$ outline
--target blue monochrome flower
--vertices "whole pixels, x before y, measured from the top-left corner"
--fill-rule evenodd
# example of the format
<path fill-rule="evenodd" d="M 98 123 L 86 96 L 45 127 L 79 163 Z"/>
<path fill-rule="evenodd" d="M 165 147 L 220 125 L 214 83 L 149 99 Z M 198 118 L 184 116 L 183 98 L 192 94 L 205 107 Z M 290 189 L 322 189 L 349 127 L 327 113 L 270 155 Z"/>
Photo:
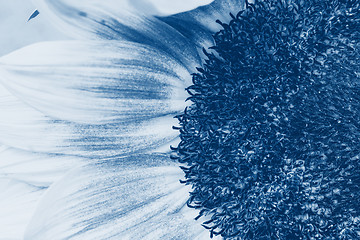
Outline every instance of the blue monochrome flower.
<path fill-rule="evenodd" d="M 322 0 L 196 1 L 105 1 L 35 0 L 40 12 L 63 30 L 73 34 L 76 40 L 57 42 L 44 42 L 26 47 L 0 58 L 0 101 L 1 183 L 2 189 L 0 220 L 0 238 L 27 239 L 241 239 L 279 239 L 283 240 L 312 239 L 360 239 L 360 146 L 359 141 L 360 81 L 360 1 Z"/>

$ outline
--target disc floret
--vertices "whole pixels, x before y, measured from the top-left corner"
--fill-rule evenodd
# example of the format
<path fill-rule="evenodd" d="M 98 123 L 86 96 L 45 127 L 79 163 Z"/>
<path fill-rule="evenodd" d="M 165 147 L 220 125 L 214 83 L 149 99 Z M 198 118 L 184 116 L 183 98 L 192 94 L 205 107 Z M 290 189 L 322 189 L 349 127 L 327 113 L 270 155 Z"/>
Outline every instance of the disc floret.
<path fill-rule="evenodd" d="M 305 1 L 299 0 L 279 1 L 259 1 L 233 16 L 229 24 L 218 22 L 224 28 L 214 35 L 215 45 L 208 51 L 204 51 L 207 57 L 203 66 L 193 76 L 193 85 L 187 88 L 192 104 L 179 117 L 181 142 L 174 150 L 185 174 L 183 183 L 192 185 L 188 206 L 199 210 L 199 218 L 206 216 L 202 226 L 210 230 L 211 235 L 220 235 L 228 239 L 360 239 L 360 48 L 360 1 Z"/>

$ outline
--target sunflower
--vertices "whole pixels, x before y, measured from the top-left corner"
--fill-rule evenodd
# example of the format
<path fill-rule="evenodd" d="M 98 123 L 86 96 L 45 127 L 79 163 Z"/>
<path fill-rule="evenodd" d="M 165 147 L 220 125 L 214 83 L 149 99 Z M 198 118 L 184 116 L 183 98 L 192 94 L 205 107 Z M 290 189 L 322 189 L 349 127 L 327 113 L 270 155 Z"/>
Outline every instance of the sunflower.
<path fill-rule="evenodd" d="M 0 122 L 1 157 L 2 195 L 1 200 L 2 238 L 31 239 L 261 239 L 360 239 L 360 166 L 359 162 L 360 58 L 360 1 L 285 0 L 248 2 L 231 0 L 199 1 L 99 1 L 35 0 L 39 10 L 61 29 L 73 35 L 76 40 L 34 44 L 0 58 L 0 91 L 2 116 Z"/>

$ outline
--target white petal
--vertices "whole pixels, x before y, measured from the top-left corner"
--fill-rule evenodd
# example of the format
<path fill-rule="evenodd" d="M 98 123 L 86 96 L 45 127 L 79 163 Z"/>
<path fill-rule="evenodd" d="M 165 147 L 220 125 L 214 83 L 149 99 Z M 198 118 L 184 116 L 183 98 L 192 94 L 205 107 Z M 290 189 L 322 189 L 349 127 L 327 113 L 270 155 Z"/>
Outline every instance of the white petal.
<path fill-rule="evenodd" d="M 86 159 L 60 155 L 35 153 L 2 146 L 0 149 L 0 178 L 5 178 L 20 181 L 37 187 L 44 188 L 49 186 L 64 175 L 68 171 L 77 167 L 86 162 Z M 87 161 L 91 161 L 89 158 Z"/>
<path fill-rule="evenodd" d="M 189 189 L 179 184 L 179 179 L 183 177 L 183 173 L 175 164 L 170 162 L 167 155 L 138 155 L 110 162 L 84 166 L 70 173 L 56 184 L 52 186 L 42 200 L 27 229 L 24 239 L 55 239 L 145 239 L 195 239 L 205 231 L 199 224 L 193 220 L 196 212 L 188 211 L 186 205 Z"/>
<path fill-rule="evenodd" d="M 109 0 L 105 1 L 91 0 L 77 0 L 73 1 L 69 0 L 59 0 L 55 3 L 52 3 L 48 0 L 33 0 L 34 4 L 38 6 L 40 9 L 45 8 L 53 8 L 57 7 L 60 8 L 64 8 L 64 6 L 80 9 L 90 5 L 105 9 L 115 9 L 118 11 L 125 11 L 140 12 L 147 15 L 155 15 L 153 14 L 167 15 L 174 14 L 194 9 L 200 6 L 206 5 L 212 2 L 214 0 L 174 0 L 170 2 L 165 0 Z"/>
<path fill-rule="evenodd" d="M 0 143 L 22 149 L 35 152 L 57 153 L 93 157 L 104 157 L 118 155 L 148 149 L 152 149 L 161 146 L 177 137 L 178 132 L 170 128 L 178 123 L 172 115 L 141 121 L 135 121 L 101 124 L 79 124 L 72 122 L 53 119 L 36 110 L 15 97 L 0 85 L 0 107 L 1 111 L 0 120 Z"/>
<path fill-rule="evenodd" d="M 211 4 L 204 6 L 198 8 L 191 11 L 186 12 L 178 14 L 173 16 L 179 20 L 195 23 L 200 25 L 206 29 L 210 30 L 211 32 L 215 32 L 219 31 L 222 27 L 215 21 L 218 20 L 225 23 L 229 23 L 231 19 L 230 14 L 236 15 L 240 11 L 244 9 L 246 4 L 244 0 L 214 0 Z"/>
<path fill-rule="evenodd" d="M 77 167 L 86 162 L 86 160 L 78 158 L 58 155 L 42 154 L 23 151 L 2 146 L 0 148 L 0 230 L 0 239 L 23 239 L 24 231 L 30 220 L 39 200 L 49 186 L 63 176 L 68 171 Z"/>
<path fill-rule="evenodd" d="M 176 29 L 189 39 L 196 43 L 201 47 L 207 48 L 213 46 L 213 41 L 212 34 L 213 34 L 223 28 L 215 21 L 219 20 L 224 23 L 229 23 L 231 19 L 230 14 L 236 15 L 237 13 L 245 8 L 245 0 L 214 0 L 211 4 L 194 9 L 194 10 L 166 17 L 163 17 L 160 19 Z"/>
<path fill-rule="evenodd" d="M 170 1 L 166 0 L 132 0 L 131 3 L 134 7 L 136 9 L 140 11 L 148 14 L 152 14 L 160 16 L 161 15 L 163 16 L 170 15 L 191 10 L 196 8 L 200 6 L 206 5 L 212 2 L 214 0 L 174 0 Z"/>
<path fill-rule="evenodd" d="M 153 49 L 135 43 L 110 41 L 96 42 L 86 42 L 69 41 L 65 42 L 49 42 L 32 45 L 0 58 L 1 83 L 19 98 L 45 114 L 54 118 L 82 123 L 103 123 L 145 119 L 170 114 L 175 114 L 184 109 L 186 95 L 184 89 L 190 83 L 191 75 L 180 63 L 163 53 Z"/>
<path fill-rule="evenodd" d="M 162 146 L 160 146 L 157 148 L 150 151 L 152 153 L 169 153 L 173 151 L 171 150 L 170 146 L 178 146 L 181 140 L 180 137 L 178 137 L 174 139 L 170 142 L 168 142 Z"/>
<path fill-rule="evenodd" d="M 112 39 L 119 40 L 119 39 L 142 43 L 148 45 L 161 49 L 170 55 L 182 61 L 188 68 L 195 69 L 196 66 L 192 66 L 194 62 L 201 63 L 193 42 L 186 38 L 180 33 L 160 20 L 134 8 L 134 0 L 120 1 L 109 0 L 111 1 L 81 0 L 74 1 L 68 0 L 34 0 L 42 14 L 46 15 L 49 20 L 62 31 L 70 34 L 77 38 L 86 39 L 104 39 L 108 40 Z"/>
<path fill-rule="evenodd" d="M 4 240 L 23 239 L 23 235 L 32 215 L 35 211 L 38 202 L 40 198 L 44 193 L 45 189 L 36 187 L 17 181 L 8 179 L 4 179 L 0 178 L 0 230 L 0 239 Z"/>

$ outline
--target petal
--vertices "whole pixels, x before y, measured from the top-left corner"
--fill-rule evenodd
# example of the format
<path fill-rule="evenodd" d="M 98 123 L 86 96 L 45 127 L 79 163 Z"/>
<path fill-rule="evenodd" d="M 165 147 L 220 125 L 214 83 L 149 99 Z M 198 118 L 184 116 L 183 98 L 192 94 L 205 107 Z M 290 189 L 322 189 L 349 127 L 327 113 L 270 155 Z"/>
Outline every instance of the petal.
<path fill-rule="evenodd" d="M 188 12 L 180 13 L 175 15 L 164 17 L 158 18 L 176 29 L 189 39 L 196 43 L 201 47 L 207 48 L 212 46 L 213 44 L 212 34 L 218 31 L 222 28 L 220 24 L 216 23 L 216 20 L 220 20 L 221 22 L 226 23 L 230 22 L 231 18 L 230 13 L 236 15 L 237 13 L 245 8 L 245 0 L 214 0 L 211 4 L 200 7 Z"/>
<path fill-rule="evenodd" d="M 103 123 L 145 119 L 153 117 L 163 116 L 167 114 L 175 114 L 184 109 L 186 95 L 184 89 L 190 82 L 192 75 L 178 62 L 160 51 L 134 43 L 109 41 L 95 42 L 89 42 L 67 41 L 68 42 L 49 42 L 32 45 L 5 56 L 0 59 L 1 82 L 17 97 L 49 116 L 54 118 L 82 123 Z"/>
<path fill-rule="evenodd" d="M 79 166 L 87 161 L 91 161 L 90 159 L 86 160 L 86 159 L 67 156 L 51 154 L 44 154 L 26 151 L 2 146 L 0 149 L 0 178 L 5 178 L 23 182 L 40 188 L 44 188 L 49 186 L 63 176 L 66 172 Z"/>
<path fill-rule="evenodd" d="M 170 142 L 167 142 L 167 143 L 163 145 L 158 147 L 158 148 L 151 150 L 150 153 L 171 153 L 172 151 L 170 147 L 171 146 L 178 146 L 180 142 L 180 138 L 179 136 L 177 137 Z"/>
<path fill-rule="evenodd" d="M 1 111 L 0 122 L 0 143 L 22 149 L 35 152 L 58 153 L 69 155 L 87 156 L 93 158 L 106 157 L 140 151 L 146 149 L 152 149 L 161 146 L 177 137 L 178 133 L 170 128 L 178 123 L 172 115 L 141 121 L 125 121 L 116 123 L 98 124 L 82 124 L 50 118 L 16 98 L 0 85 L 0 107 Z"/>
<path fill-rule="evenodd" d="M 184 174 L 175 164 L 170 162 L 167 155 L 137 155 L 121 160 L 84 166 L 77 169 L 67 175 L 56 184 L 51 187 L 42 200 L 27 229 L 25 239 L 111 239 L 194 239 L 203 233 L 204 229 L 193 220 L 193 211 L 187 211 L 186 202 L 188 195 L 188 189 L 180 184 L 179 180 Z"/>
<path fill-rule="evenodd" d="M 132 0 L 131 3 L 132 5 L 135 9 L 148 14 L 161 15 L 163 16 L 170 15 L 191 10 L 196 8 L 200 6 L 206 5 L 212 2 L 214 0 L 174 0 L 170 1 L 166 0 Z"/>
<path fill-rule="evenodd" d="M 27 226 L 28 222 L 30 221 L 31 217 L 35 211 L 38 202 L 40 198 L 43 194 L 45 189 L 36 187 L 17 181 L 8 179 L 4 179 L 0 178 L 0 224 L 1 228 L 0 235 L 0 239 L 23 239 L 23 235 Z"/>
<path fill-rule="evenodd" d="M 116 1 L 112 0 L 108 1 L 82 0 L 75 1 L 65 0 L 59 0 L 55 1 L 49 0 L 34 0 L 35 4 L 44 15 L 56 26 L 65 33 L 69 33 L 77 38 L 86 39 L 104 39 L 109 40 L 113 39 L 117 40 L 121 39 L 141 43 L 155 47 L 182 61 L 186 66 L 194 71 L 196 66 L 192 66 L 194 62 L 200 64 L 201 60 L 198 55 L 197 51 L 194 47 L 194 43 L 190 41 L 174 29 L 158 19 L 145 12 L 143 12 L 133 8 L 137 6 L 137 1 Z M 148 3 L 146 8 L 150 9 L 148 1 L 141 0 Z"/>
<path fill-rule="evenodd" d="M 219 20 L 222 22 L 226 23 L 230 22 L 231 18 L 230 13 L 236 15 L 240 11 L 244 9 L 246 5 L 246 0 L 215 0 L 210 4 L 197 8 L 191 11 L 186 12 L 177 14 L 169 17 L 170 18 L 175 18 L 181 21 L 185 21 L 196 23 L 206 29 L 212 32 L 216 32 L 220 30 L 221 26 L 215 22 Z"/>
<path fill-rule="evenodd" d="M 0 224 L 1 228 L 0 235 L 0 239 L 23 239 L 23 235 L 26 227 L 32 216 L 39 200 L 49 186 L 54 182 L 61 178 L 67 172 L 71 169 L 79 166 L 85 162 L 85 159 L 57 155 L 43 154 L 23 151 L 2 146 L 0 148 Z"/>

